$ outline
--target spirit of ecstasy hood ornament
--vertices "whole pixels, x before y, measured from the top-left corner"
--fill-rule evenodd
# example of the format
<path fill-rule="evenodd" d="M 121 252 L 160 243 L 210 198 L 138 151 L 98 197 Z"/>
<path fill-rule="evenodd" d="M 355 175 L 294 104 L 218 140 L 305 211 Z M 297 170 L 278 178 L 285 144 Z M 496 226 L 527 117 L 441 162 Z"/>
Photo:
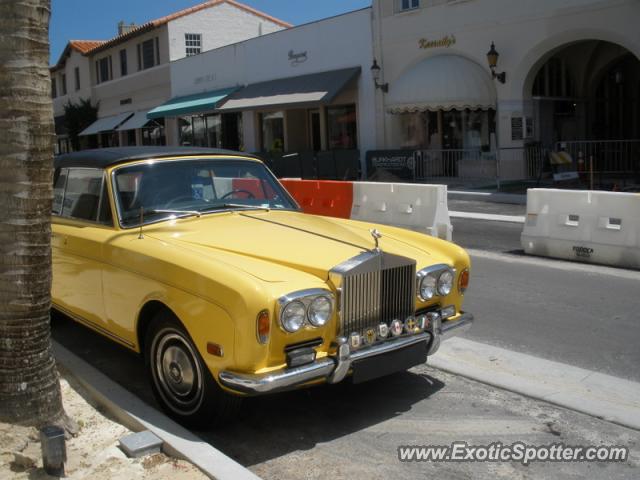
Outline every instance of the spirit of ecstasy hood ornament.
<path fill-rule="evenodd" d="M 375 251 L 380 251 L 379 244 L 379 240 L 382 236 L 382 234 L 376 229 L 371 229 L 370 232 L 371 236 L 372 236 L 375 242 Z"/>

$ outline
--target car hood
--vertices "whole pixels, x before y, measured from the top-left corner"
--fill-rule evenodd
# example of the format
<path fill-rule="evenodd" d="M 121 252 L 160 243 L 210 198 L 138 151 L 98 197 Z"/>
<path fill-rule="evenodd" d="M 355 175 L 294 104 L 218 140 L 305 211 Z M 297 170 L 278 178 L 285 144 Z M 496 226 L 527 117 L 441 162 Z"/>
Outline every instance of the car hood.
<path fill-rule="evenodd" d="M 289 211 L 234 211 L 167 222 L 145 232 L 146 236 L 189 249 L 196 249 L 203 255 L 214 255 L 217 259 L 229 262 L 238 268 L 242 268 L 257 277 L 267 281 L 285 281 L 283 269 L 268 268 L 270 263 L 311 274 L 325 280 L 333 267 L 365 251 L 375 248 L 375 243 L 369 231 L 370 225 L 359 222 L 311 215 Z M 431 254 L 426 250 L 399 238 L 399 234 L 388 234 L 383 226 L 377 226 L 383 235 L 379 242 L 383 251 L 418 259 Z M 254 259 L 256 262 L 246 262 L 241 259 Z"/>

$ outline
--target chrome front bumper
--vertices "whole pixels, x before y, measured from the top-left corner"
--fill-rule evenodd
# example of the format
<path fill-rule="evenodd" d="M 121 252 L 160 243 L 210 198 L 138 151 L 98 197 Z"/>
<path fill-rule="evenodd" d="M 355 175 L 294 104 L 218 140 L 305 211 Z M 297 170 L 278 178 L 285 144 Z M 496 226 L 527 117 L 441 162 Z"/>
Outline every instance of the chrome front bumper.
<path fill-rule="evenodd" d="M 421 342 L 429 343 L 428 355 L 435 353 L 438 349 L 442 340 L 464 333 L 470 328 L 473 322 L 473 315 L 464 312 L 458 320 L 450 323 L 446 322 L 433 325 L 432 332 L 425 332 L 412 336 L 399 338 L 351 352 L 346 338 L 339 338 L 335 346 L 336 354 L 305 365 L 292 368 L 285 368 L 275 371 L 262 374 L 248 374 L 226 371 L 220 372 L 219 379 L 222 385 L 236 392 L 251 395 L 258 395 L 291 389 L 309 382 L 323 378 L 328 383 L 337 383 L 343 380 L 348 374 L 354 361 L 388 353 L 414 345 Z"/>

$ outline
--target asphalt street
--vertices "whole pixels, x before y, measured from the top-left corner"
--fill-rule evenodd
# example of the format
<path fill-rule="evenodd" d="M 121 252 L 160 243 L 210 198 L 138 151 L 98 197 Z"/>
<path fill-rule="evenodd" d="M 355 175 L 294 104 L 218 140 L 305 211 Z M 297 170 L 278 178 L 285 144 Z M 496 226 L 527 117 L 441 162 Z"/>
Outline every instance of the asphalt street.
<path fill-rule="evenodd" d="M 617 276 L 614 270 L 595 266 L 578 270 L 563 262 L 513 257 L 491 256 L 479 252 L 472 255 L 472 282 L 465 300 L 465 308 L 474 314 L 477 320 L 472 329 L 466 334 L 467 338 L 521 352 L 636 381 L 640 381 L 640 295 L 640 272 L 627 272 L 629 276 Z"/>
<path fill-rule="evenodd" d="M 247 399 L 238 417 L 231 423 L 214 431 L 197 432 L 203 439 L 265 479 L 365 478 L 370 479 L 395 478 L 399 480 L 421 478 L 492 480 L 545 478 L 573 480 L 577 478 L 637 480 L 640 466 L 640 432 L 457 376 L 423 365 L 409 371 L 358 385 L 347 383 Z M 630 449 L 629 461 L 622 463 L 535 463 L 525 466 L 518 463 L 439 463 L 425 462 L 407 463 L 398 461 L 398 447 L 404 445 L 447 445 L 460 440 L 472 445 L 487 445 L 497 442 L 507 445 L 517 442 L 540 446 L 561 443 L 574 446 L 603 445 L 624 445 Z M 134 354 L 66 318 L 57 316 L 53 322 L 54 339 L 151 405 L 157 407 L 151 394 L 140 358 Z"/>
<path fill-rule="evenodd" d="M 468 219 L 451 219 L 454 228 L 453 241 L 472 251 L 472 282 L 465 299 L 465 308 L 474 314 L 477 320 L 475 325 L 465 336 L 470 339 L 636 381 L 640 381 L 640 305 L 640 272 L 525 256 L 520 245 L 522 224 Z M 450 207 L 465 211 L 506 215 L 522 215 L 524 206 L 462 201 L 449 201 Z"/>

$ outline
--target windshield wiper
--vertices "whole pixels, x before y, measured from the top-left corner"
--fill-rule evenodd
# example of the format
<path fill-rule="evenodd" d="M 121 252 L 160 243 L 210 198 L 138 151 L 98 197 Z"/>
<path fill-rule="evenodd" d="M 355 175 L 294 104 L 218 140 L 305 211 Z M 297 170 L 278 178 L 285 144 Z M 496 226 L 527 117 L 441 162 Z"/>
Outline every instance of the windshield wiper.
<path fill-rule="evenodd" d="M 272 207 L 256 206 L 239 204 L 229 203 L 223 203 L 225 204 L 216 205 L 199 211 L 202 213 L 230 209 L 256 210 L 261 210 L 270 211 Z"/>
<path fill-rule="evenodd" d="M 201 217 L 202 213 L 198 211 L 192 210 L 183 210 L 161 209 L 151 209 L 143 211 L 146 215 L 147 213 L 154 214 L 162 213 L 173 214 L 178 214 L 182 217 L 186 217 L 191 216 Z"/>

